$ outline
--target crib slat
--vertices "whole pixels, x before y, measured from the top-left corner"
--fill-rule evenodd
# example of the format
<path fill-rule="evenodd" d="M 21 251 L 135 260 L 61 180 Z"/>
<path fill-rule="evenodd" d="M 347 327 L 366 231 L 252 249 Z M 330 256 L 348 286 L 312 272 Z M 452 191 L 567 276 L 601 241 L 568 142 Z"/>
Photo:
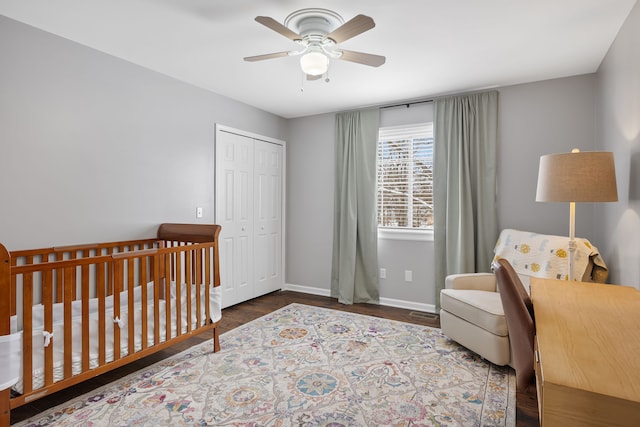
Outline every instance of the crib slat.
<path fill-rule="evenodd" d="M 148 281 L 147 270 L 147 257 L 143 255 L 140 259 L 140 282 L 142 287 L 141 292 L 141 332 L 142 340 L 141 338 L 142 345 L 141 349 L 143 350 L 147 348 L 148 344 L 148 308 L 147 304 L 148 300 L 148 294 L 147 285 Z"/>
<path fill-rule="evenodd" d="M 178 335 L 182 332 L 182 299 L 185 297 L 182 294 L 182 253 L 175 253 L 173 257 L 175 264 L 173 268 L 175 275 L 174 279 L 176 284 L 176 330 L 179 332 Z"/>
<path fill-rule="evenodd" d="M 90 333 L 89 328 L 90 322 L 89 307 L 90 277 L 88 264 L 81 267 L 81 292 L 82 304 L 81 302 L 82 310 L 82 372 L 90 370 L 90 351 L 89 353 L 90 345 Z"/>
<path fill-rule="evenodd" d="M 171 338 L 172 314 L 171 306 L 170 302 L 171 298 L 170 259 L 167 254 L 163 254 L 159 257 L 162 259 L 163 271 L 164 297 L 167 302 L 165 309 L 166 328 L 165 329 L 165 341 L 169 341 Z M 179 286 L 176 286 L 176 295 L 178 295 L 176 299 L 176 314 L 179 309 Z M 180 331 L 178 330 L 176 335 L 180 335 Z"/>
<path fill-rule="evenodd" d="M 205 252 L 205 301 L 208 301 L 205 305 L 205 323 L 209 321 L 212 317 L 212 313 L 210 311 L 210 304 L 208 303 L 210 300 L 210 295 L 211 275 L 211 256 L 213 252 L 210 248 L 206 248 L 202 250 Z"/>
<path fill-rule="evenodd" d="M 108 266 L 107 268 L 107 274 L 109 274 L 107 290 L 107 295 L 110 295 L 109 296 L 113 294 L 113 281 L 111 275 L 113 272 Z M 108 256 L 112 256 L 113 254 L 113 248 L 109 247 L 110 248 L 106 248 L 106 255 Z"/>
<path fill-rule="evenodd" d="M 188 250 L 184 252 L 185 258 L 185 269 L 184 267 L 185 275 L 185 282 L 190 290 L 191 283 L 193 283 L 192 276 L 192 251 Z M 193 313 L 192 307 L 193 303 L 191 293 L 189 289 L 187 300 L 188 314 L 188 322 L 190 326 Z"/>
<path fill-rule="evenodd" d="M 197 290 L 195 293 L 196 295 L 196 324 L 199 328 L 202 324 L 201 320 L 203 314 L 201 308 L 202 299 L 200 289 L 202 282 L 202 249 L 197 249 L 195 252 L 195 257 L 196 279 L 195 286 Z"/>
<path fill-rule="evenodd" d="M 135 324 L 135 310 L 134 287 L 135 265 L 134 259 L 128 259 L 122 264 L 126 263 L 128 274 L 128 281 L 126 285 L 128 297 L 128 320 L 127 324 L 128 334 L 128 354 L 131 354 L 135 352 L 135 334 L 134 330 Z"/>
<path fill-rule="evenodd" d="M 44 322 L 43 329 L 46 331 L 52 332 L 53 326 L 53 314 L 52 310 L 53 304 L 53 272 L 47 269 L 43 271 L 43 290 L 42 301 L 44 308 Z M 45 387 L 53 383 L 53 346 L 50 344 L 49 346 L 44 348 L 44 381 Z"/>
<path fill-rule="evenodd" d="M 77 296 L 76 281 L 76 275 L 77 273 L 75 268 L 71 271 L 73 286 L 72 284 L 71 295 L 72 301 L 76 300 Z M 77 255 L 76 251 L 74 251 L 70 253 L 70 258 L 71 260 L 75 260 L 78 258 Z"/>
<path fill-rule="evenodd" d="M 114 306 L 113 311 L 114 321 L 113 328 L 114 344 L 113 342 L 114 360 L 120 359 L 121 350 L 120 345 L 120 335 L 121 335 L 119 326 L 115 323 L 115 319 L 121 319 L 120 306 L 120 292 L 122 291 L 123 269 L 122 260 L 114 258 L 112 263 L 113 269 L 113 302 Z"/>
<path fill-rule="evenodd" d="M 202 255 L 203 249 L 198 249 L 195 251 L 196 259 L 196 317 L 196 328 L 202 327 L 202 319 L 204 315 L 202 311 L 202 296 L 199 289 L 202 289 Z"/>
<path fill-rule="evenodd" d="M 108 266 L 108 263 L 98 263 L 96 266 L 96 282 L 97 288 L 96 295 L 98 299 L 98 365 L 103 366 L 106 362 L 106 322 L 105 318 L 106 314 L 106 306 L 105 302 L 106 294 L 105 272 Z"/>
<path fill-rule="evenodd" d="M 160 266 L 157 260 L 157 254 L 151 258 L 153 265 L 153 273 L 154 295 L 153 303 L 154 311 L 154 345 L 160 344 L 160 324 L 159 301 L 159 296 Z"/>
<path fill-rule="evenodd" d="M 23 317 L 23 387 L 26 393 L 32 391 L 33 384 L 32 380 L 33 370 L 33 360 L 31 356 L 33 352 L 33 340 L 29 338 L 33 336 L 33 326 L 32 322 L 33 316 L 32 310 L 33 304 L 33 273 L 24 273 L 22 279 L 23 309 L 22 307 Z M 33 263 L 33 256 L 26 256 L 26 263 Z"/>
<path fill-rule="evenodd" d="M 56 279 L 55 283 L 56 283 L 55 289 L 56 293 L 54 302 L 61 302 L 63 299 L 63 271 L 60 267 L 60 269 L 56 269 Z M 63 253 L 56 253 L 55 256 L 56 261 L 62 261 Z"/>
<path fill-rule="evenodd" d="M 72 302 L 74 298 L 76 283 L 76 276 L 75 267 L 69 267 L 64 269 L 64 298 L 63 302 L 64 312 L 64 323 L 63 327 L 64 333 L 64 378 L 69 378 L 73 375 L 72 366 L 73 345 L 72 338 Z"/>
<path fill-rule="evenodd" d="M 215 240 L 213 246 L 213 282 L 214 286 L 219 286 L 221 282 L 220 281 L 220 274 L 219 261 L 218 263 L 219 257 L 219 249 L 218 238 L 221 228 L 217 226 L 215 234 Z"/>
<path fill-rule="evenodd" d="M 7 273 L 7 277 L 11 276 L 10 277 L 10 289 L 11 295 L 17 295 L 17 280 L 16 276 L 11 274 Z M 17 305 L 16 298 L 10 298 L 9 305 L 10 303 L 10 315 L 16 315 Z M 15 267 L 17 260 L 15 256 L 10 258 L 7 251 L 7 259 L 2 262 L 9 263 L 10 267 Z M 3 245 L 2 249 L 6 252 L 6 250 Z M 10 270 L 7 268 L 8 272 Z"/>

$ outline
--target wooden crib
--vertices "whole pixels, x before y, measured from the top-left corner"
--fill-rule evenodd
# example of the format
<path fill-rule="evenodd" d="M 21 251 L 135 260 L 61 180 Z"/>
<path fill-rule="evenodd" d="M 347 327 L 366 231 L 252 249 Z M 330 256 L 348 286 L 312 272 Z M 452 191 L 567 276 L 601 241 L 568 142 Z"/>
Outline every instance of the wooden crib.
<path fill-rule="evenodd" d="M 4 353 L 3 360 L 12 361 L 19 359 L 15 385 L 0 391 L 0 425 L 9 426 L 10 410 L 144 357 L 202 332 L 212 330 L 213 351 L 219 351 L 218 324 L 220 317 L 220 284 L 218 238 L 221 229 L 220 225 L 175 224 L 161 224 L 156 239 L 147 239 L 8 252 L 0 243 L 0 336 L 14 339 L 15 354 Z"/>

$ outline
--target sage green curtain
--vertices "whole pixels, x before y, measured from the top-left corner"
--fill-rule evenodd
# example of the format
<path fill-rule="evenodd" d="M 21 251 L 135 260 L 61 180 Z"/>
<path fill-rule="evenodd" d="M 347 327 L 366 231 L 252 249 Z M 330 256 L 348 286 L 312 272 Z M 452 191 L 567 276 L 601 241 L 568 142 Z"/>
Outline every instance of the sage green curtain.
<path fill-rule="evenodd" d="M 377 244 L 376 175 L 376 160 L 379 123 L 379 109 L 372 109 L 336 114 L 336 170 L 334 212 L 334 231 L 331 296 L 337 298 L 340 303 L 348 304 L 364 302 L 371 303 L 379 303 Z"/>
<path fill-rule="evenodd" d="M 498 91 L 492 91 L 438 99 L 434 101 L 434 229 L 436 304 L 440 308 L 440 293 L 447 275 L 459 273 L 489 272 L 497 236 L 496 191 L 496 162 L 498 119 Z"/>

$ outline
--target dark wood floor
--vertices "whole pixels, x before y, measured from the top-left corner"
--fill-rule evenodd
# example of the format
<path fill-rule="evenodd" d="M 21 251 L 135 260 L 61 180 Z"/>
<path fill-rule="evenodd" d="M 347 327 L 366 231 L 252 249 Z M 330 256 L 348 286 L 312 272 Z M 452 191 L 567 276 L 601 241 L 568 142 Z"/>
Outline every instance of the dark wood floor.
<path fill-rule="evenodd" d="M 365 304 L 344 305 L 331 298 L 288 291 L 278 291 L 237 305 L 223 310 L 222 319 L 220 323 L 220 333 L 226 332 L 273 311 L 294 302 L 369 315 L 428 326 L 439 327 L 439 317 L 431 314 L 384 306 Z M 15 423 L 36 415 L 50 408 L 101 386 L 105 385 L 133 372 L 186 349 L 198 343 L 211 339 L 210 333 L 206 333 L 192 338 L 177 345 L 136 362 L 102 375 L 73 387 L 38 400 L 13 410 L 11 414 L 11 422 Z M 537 411 L 537 401 L 535 395 L 527 395 L 517 394 L 517 426 L 528 427 L 539 426 Z"/>

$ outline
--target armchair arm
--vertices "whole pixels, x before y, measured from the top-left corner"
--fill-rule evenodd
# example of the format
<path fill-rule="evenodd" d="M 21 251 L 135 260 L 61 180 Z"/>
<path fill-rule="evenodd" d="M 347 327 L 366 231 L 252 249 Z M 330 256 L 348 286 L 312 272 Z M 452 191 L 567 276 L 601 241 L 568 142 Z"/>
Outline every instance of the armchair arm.
<path fill-rule="evenodd" d="M 447 276 L 445 280 L 445 288 L 449 289 L 482 290 L 483 291 L 496 292 L 497 289 L 495 275 L 492 273 L 469 273 L 465 274 L 455 274 Z"/>

